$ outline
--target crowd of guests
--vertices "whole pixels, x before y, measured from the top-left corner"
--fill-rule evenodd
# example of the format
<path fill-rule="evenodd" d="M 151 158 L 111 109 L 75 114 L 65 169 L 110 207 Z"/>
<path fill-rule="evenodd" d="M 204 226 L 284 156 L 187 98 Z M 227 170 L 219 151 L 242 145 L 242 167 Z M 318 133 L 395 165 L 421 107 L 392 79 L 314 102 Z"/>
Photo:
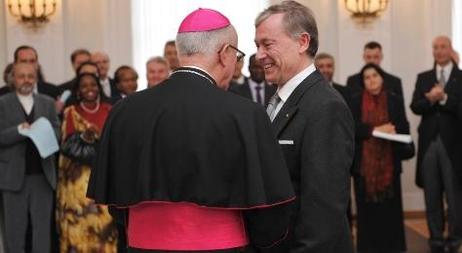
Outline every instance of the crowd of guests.
<path fill-rule="evenodd" d="M 32 46 L 19 46 L 14 53 L 14 61 L 5 68 L 3 79 L 6 85 L 0 89 L 0 164 L 0 189 L 2 193 L 3 236 L 8 252 L 21 252 L 26 248 L 39 252 L 82 252 L 126 252 L 126 213 L 94 202 L 86 196 L 93 160 L 76 157 L 64 152 L 42 159 L 31 141 L 18 133 L 18 129 L 28 129 L 38 117 L 46 117 L 51 123 L 62 146 L 72 139 L 79 139 L 89 145 L 97 143 L 112 106 L 124 98 L 137 92 L 138 73 L 129 65 L 122 65 L 115 70 L 113 78 L 109 77 L 110 57 L 103 52 L 90 52 L 84 49 L 75 50 L 70 57 L 75 76 L 61 85 L 46 83 L 37 52 Z M 333 81 L 335 66 L 334 58 L 326 53 L 311 54 L 317 70 L 348 106 L 355 123 L 355 140 L 354 155 L 350 170 L 354 185 L 356 213 L 356 249 L 362 253 L 397 253 L 406 251 L 401 183 L 402 161 L 415 156 L 414 143 L 401 143 L 374 137 L 374 132 L 393 134 L 410 134 L 410 128 L 405 111 L 406 103 L 400 78 L 386 72 L 380 67 L 383 57 L 381 44 L 373 41 L 365 44 L 363 53 L 364 65 L 358 73 L 348 77 L 345 87 Z M 429 243 L 432 253 L 456 253 L 462 242 L 462 140 L 460 132 L 462 125 L 462 75 L 449 38 L 440 35 L 433 40 L 434 67 L 418 75 L 410 107 L 415 114 L 422 117 L 418 130 L 417 169 L 416 184 L 424 190 L 427 222 L 430 233 Z M 249 56 L 249 78 L 242 74 L 243 61 L 237 61 L 228 91 L 244 97 L 264 107 L 272 104 L 272 99 L 278 90 L 277 79 L 265 77 L 265 65 L 256 54 Z M 160 84 L 173 72 L 180 67 L 174 40 L 165 44 L 165 57 L 152 57 L 146 63 L 148 90 Z M 295 158 L 286 162 L 290 168 L 295 162 Z M 444 233 L 446 223 L 449 233 Z"/>

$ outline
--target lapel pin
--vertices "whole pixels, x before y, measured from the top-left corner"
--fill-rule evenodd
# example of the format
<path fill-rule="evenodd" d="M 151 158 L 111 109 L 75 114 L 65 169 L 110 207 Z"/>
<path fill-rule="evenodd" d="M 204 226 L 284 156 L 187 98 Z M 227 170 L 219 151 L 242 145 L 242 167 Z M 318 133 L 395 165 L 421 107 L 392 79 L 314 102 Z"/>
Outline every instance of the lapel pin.
<path fill-rule="evenodd" d="M 285 116 L 287 119 L 289 116 L 288 112 Z"/>

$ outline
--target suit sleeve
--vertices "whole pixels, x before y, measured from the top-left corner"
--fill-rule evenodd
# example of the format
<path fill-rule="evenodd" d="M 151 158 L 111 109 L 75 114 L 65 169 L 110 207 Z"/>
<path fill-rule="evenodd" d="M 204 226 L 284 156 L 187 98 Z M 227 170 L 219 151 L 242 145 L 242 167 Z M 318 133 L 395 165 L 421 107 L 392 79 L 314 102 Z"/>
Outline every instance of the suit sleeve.
<path fill-rule="evenodd" d="M 0 147 L 7 147 L 15 144 L 26 139 L 26 137 L 22 135 L 19 134 L 18 129 L 18 125 L 10 126 L 12 125 L 7 125 L 6 119 L 8 118 L 7 112 L 7 108 L 5 108 L 5 103 L 1 103 L 0 106 Z"/>
<path fill-rule="evenodd" d="M 412 101 L 410 107 L 413 112 L 418 115 L 422 115 L 432 110 L 432 104 L 425 96 L 426 91 L 424 89 L 424 81 L 421 75 L 419 75 L 416 82 L 415 89 L 413 95 Z"/>
<path fill-rule="evenodd" d="M 394 112 L 395 116 L 396 122 L 393 122 L 395 129 L 398 134 L 409 134 L 410 130 L 409 123 L 406 116 L 404 105 L 402 98 L 398 97 L 395 105 L 396 111 Z M 406 143 L 393 143 L 397 150 L 398 155 L 401 160 L 408 159 L 412 158 L 415 154 L 415 148 L 414 143 L 404 144 Z"/>
<path fill-rule="evenodd" d="M 327 100 L 313 110 L 315 114 L 306 122 L 301 150 L 300 181 L 300 210 L 296 222 L 296 226 L 294 230 L 295 240 L 295 246 L 300 252 L 313 253 L 334 253 L 339 241 L 345 238 L 347 229 L 346 212 L 350 194 L 350 168 L 354 153 L 354 124 L 352 116 L 345 104 L 338 101 Z"/>

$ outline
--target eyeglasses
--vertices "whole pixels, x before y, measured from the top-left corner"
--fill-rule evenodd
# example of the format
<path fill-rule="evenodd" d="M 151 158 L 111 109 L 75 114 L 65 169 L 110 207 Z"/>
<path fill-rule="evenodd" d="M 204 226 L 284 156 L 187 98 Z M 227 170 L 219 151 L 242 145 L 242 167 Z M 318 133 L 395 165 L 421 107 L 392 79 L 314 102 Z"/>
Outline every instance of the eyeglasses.
<path fill-rule="evenodd" d="M 228 45 L 229 47 L 235 50 L 236 50 L 236 57 L 238 62 L 244 59 L 245 55 L 246 54 L 237 48 L 229 44 Z"/>

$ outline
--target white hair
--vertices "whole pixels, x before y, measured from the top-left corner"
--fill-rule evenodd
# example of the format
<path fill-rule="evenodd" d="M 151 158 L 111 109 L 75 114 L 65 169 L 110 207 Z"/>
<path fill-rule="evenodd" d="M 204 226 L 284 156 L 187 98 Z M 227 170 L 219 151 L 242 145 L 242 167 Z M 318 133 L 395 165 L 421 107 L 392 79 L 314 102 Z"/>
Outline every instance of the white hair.
<path fill-rule="evenodd" d="M 178 33 L 176 39 L 176 44 L 179 55 L 184 55 L 189 56 L 197 54 L 201 54 L 208 55 L 217 53 L 223 45 L 228 43 L 231 44 L 237 40 L 237 36 L 234 28 L 231 24 L 225 28 L 211 31 L 203 32 L 194 32 Z"/>

